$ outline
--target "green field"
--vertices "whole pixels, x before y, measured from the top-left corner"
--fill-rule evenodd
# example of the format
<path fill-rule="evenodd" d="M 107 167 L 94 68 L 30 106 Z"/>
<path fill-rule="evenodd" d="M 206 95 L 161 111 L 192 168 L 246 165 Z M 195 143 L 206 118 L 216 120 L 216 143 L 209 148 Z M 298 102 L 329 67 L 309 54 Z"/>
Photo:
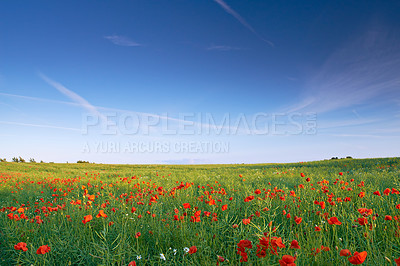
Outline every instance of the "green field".
<path fill-rule="evenodd" d="M 160 165 L 55 164 L 51 163 L 0 163 L 0 265 L 127 265 L 134 261 L 138 265 L 277 265 L 292 256 L 296 265 L 350 265 L 363 257 L 353 256 L 356 251 L 367 255 L 362 265 L 396 265 L 395 259 L 400 258 L 400 194 L 400 158 L 379 159 L 346 159 L 301 163 L 282 164 L 232 165 L 198 165 L 194 166 Z M 351 256 L 339 256 L 342 249 L 349 249 Z M 26 243 L 26 251 L 19 249 L 18 242 Z M 299 248 L 293 248 L 294 244 L 293 240 L 297 240 Z"/>

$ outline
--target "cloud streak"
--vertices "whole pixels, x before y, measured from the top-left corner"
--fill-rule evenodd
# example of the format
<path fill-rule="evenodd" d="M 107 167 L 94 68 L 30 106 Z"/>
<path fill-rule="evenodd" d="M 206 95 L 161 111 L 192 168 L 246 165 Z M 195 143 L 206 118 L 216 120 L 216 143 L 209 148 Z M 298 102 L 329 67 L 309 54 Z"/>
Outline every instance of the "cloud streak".
<path fill-rule="evenodd" d="M 387 102 L 388 98 L 399 96 L 400 80 L 400 52 L 396 47 L 400 47 L 400 42 L 398 38 L 390 37 L 387 33 L 375 29 L 370 31 L 362 37 L 333 53 L 324 63 L 315 74 L 306 83 L 306 89 L 302 97 L 304 99 L 297 104 L 290 107 L 288 111 L 311 111 L 321 113 L 338 110 L 368 103 L 377 104 L 381 104 Z"/>
<path fill-rule="evenodd" d="M 76 93 L 68 89 L 61 84 L 52 80 L 40 72 L 39 75 L 44 81 L 57 90 L 66 96 L 74 102 L 88 111 L 92 114 L 99 117 L 104 123 L 106 120 L 105 116 L 100 113 L 95 106 L 91 105 L 88 101 Z"/>
<path fill-rule="evenodd" d="M 104 36 L 104 38 L 110 41 L 114 44 L 120 46 L 133 47 L 142 46 L 142 45 L 128 38 L 128 37 L 116 35 L 111 35 L 107 36 Z"/>
<path fill-rule="evenodd" d="M 64 127 L 49 125 L 38 124 L 24 123 L 9 121 L 0 121 L 0 124 L 12 125 L 23 126 L 33 127 L 44 128 L 59 129 L 64 130 L 75 131 L 80 132 L 81 130 L 82 129 L 74 128 Z"/>
<path fill-rule="evenodd" d="M 272 42 L 261 37 L 257 31 L 255 31 L 255 29 L 240 15 L 227 4 L 222 0 L 213 0 L 224 9 L 227 13 L 231 15 L 237 20 L 245 27 L 260 39 L 268 44 L 272 47 L 274 47 L 274 45 Z"/>
<path fill-rule="evenodd" d="M 2 96 L 18 98 L 33 101 L 40 101 L 54 103 L 60 104 L 71 105 L 79 106 L 80 105 L 74 102 L 71 102 L 55 100 L 43 98 L 29 96 L 12 94 L 0 92 L 1 97 Z"/>
<path fill-rule="evenodd" d="M 99 116 L 104 124 L 107 124 L 107 118 L 103 115 L 112 112 L 113 116 L 116 112 L 120 115 L 134 115 L 139 117 L 140 121 L 146 121 L 150 118 L 156 121 L 165 121 L 174 129 L 178 129 L 180 125 L 186 124 L 191 121 L 170 116 L 167 114 L 158 114 L 141 112 L 123 109 L 109 107 L 93 106 L 80 96 L 64 87 L 64 86 L 49 79 L 45 75 L 41 74 L 48 79 L 50 85 L 58 89 L 69 98 L 75 102 L 58 101 L 49 99 L 4 93 L 0 93 L 0 95 L 8 97 L 19 98 L 34 101 L 48 102 L 62 104 L 84 108 L 94 115 Z M 260 134 L 257 129 L 252 129 L 242 123 L 237 125 L 239 119 L 245 117 L 231 117 L 232 120 L 228 123 L 225 119 L 229 119 L 229 115 L 227 112 L 224 117 L 218 121 L 214 121 L 214 117 L 211 115 L 209 122 L 198 121 L 194 121 L 191 123 L 195 129 L 199 131 L 206 130 L 206 132 L 234 132 L 239 135 L 254 134 Z M 158 132 L 162 134 L 162 124 L 157 126 Z M 247 118 L 247 123 L 251 123 L 251 118 Z"/>
<path fill-rule="evenodd" d="M 239 50 L 243 50 L 242 48 L 229 46 L 223 45 L 212 45 L 208 47 L 207 46 L 207 50 L 212 51 L 226 51 Z"/>

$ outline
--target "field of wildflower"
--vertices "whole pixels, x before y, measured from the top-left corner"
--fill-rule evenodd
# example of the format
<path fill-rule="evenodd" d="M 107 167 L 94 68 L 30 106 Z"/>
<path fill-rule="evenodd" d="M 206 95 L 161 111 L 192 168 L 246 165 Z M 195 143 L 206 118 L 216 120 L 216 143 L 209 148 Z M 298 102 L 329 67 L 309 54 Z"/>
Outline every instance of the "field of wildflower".
<path fill-rule="evenodd" d="M 247 265 L 400 265 L 400 158 L 379 159 L 344 159 L 302 163 L 283 164 L 233 165 L 203 165 L 189 166 L 167 165 L 114 165 L 92 164 L 18 163 L 0 162 L 0 265 Z"/>

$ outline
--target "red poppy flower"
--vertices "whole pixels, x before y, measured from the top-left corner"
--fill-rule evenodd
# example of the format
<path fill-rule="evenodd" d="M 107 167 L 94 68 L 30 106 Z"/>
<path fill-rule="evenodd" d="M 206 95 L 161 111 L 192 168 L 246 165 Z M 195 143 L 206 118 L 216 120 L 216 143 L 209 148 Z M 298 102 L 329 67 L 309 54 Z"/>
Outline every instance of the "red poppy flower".
<path fill-rule="evenodd" d="M 236 245 L 238 246 L 237 253 L 238 254 L 241 256 L 240 262 L 247 262 L 248 260 L 248 255 L 245 251 L 245 248 L 251 249 L 252 248 L 252 244 L 251 241 L 247 240 L 240 240 L 240 242 Z"/>
<path fill-rule="evenodd" d="M 139 238 L 141 235 L 140 231 L 139 233 L 138 231 L 135 236 L 135 238 Z"/>
<path fill-rule="evenodd" d="M 295 249 L 301 249 L 299 245 L 297 240 L 293 240 L 291 243 L 290 248 Z"/>
<path fill-rule="evenodd" d="M 191 254 L 193 254 L 197 252 L 197 247 L 195 246 L 191 246 L 189 249 L 188 253 Z"/>
<path fill-rule="evenodd" d="M 328 219 L 328 223 L 331 225 L 335 224 L 336 225 L 340 225 L 342 224 L 338 219 L 337 217 L 332 217 Z"/>
<path fill-rule="evenodd" d="M 184 203 L 183 206 L 185 209 L 190 209 L 191 207 L 192 206 L 188 203 Z"/>
<path fill-rule="evenodd" d="M 330 248 L 327 246 L 325 246 L 321 245 L 321 251 L 330 251 Z"/>
<path fill-rule="evenodd" d="M 244 200 L 244 202 L 248 202 L 253 200 L 254 198 L 255 197 L 251 195 L 251 196 L 246 197 Z"/>
<path fill-rule="evenodd" d="M 380 192 L 378 191 L 373 192 L 374 195 L 381 196 Z"/>
<path fill-rule="evenodd" d="M 353 256 L 348 258 L 349 262 L 352 264 L 359 265 L 357 264 L 362 264 L 365 260 L 367 256 L 367 252 L 365 251 L 361 252 L 362 253 L 355 252 Z"/>
<path fill-rule="evenodd" d="M 368 216 L 372 214 L 374 212 L 372 211 L 374 210 L 365 208 L 362 208 L 358 209 L 358 212 L 361 214 Z"/>
<path fill-rule="evenodd" d="M 224 262 L 225 260 L 225 258 L 221 256 L 217 255 L 218 261 L 219 262 Z"/>
<path fill-rule="evenodd" d="M 84 215 L 84 220 L 81 221 L 85 224 L 93 219 L 92 215 L 86 215 L 85 217 Z"/>
<path fill-rule="evenodd" d="M 343 249 L 341 250 L 339 255 L 342 256 L 346 256 L 344 257 L 351 256 L 351 252 L 347 249 Z"/>
<path fill-rule="evenodd" d="M 128 265 L 129 266 L 136 266 L 137 265 L 135 261 L 131 261 Z"/>
<path fill-rule="evenodd" d="M 201 220 L 199 216 L 191 216 L 191 221 L 194 222 L 201 222 Z"/>
<path fill-rule="evenodd" d="M 283 255 L 282 259 L 280 260 L 279 261 L 280 266 L 295 266 L 297 265 L 293 262 L 295 262 L 296 258 L 289 255 Z"/>
<path fill-rule="evenodd" d="M 311 251 L 312 251 L 312 255 L 316 256 L 319 252 L 320 254 L 320 249 L 318 248 L 314 249 L 316 248 L 312 248 Z"/>
<path fill-rule="evenodd" d="M 392 216 L 388 215 L 386 215 L 385 218 L 385 220 L 392 220 Z"/>
<path fill-rule="evenodd" d="M 240 241 L 237 245 L 239 246 L 237 247 L 246 248 L 252 249 L 252 245 L 251 241 L 247 240 L 240 240 Z"/>
<path fill-rule="evenodd" d="M 299 174 L 302 176 L 300 177 L 305 177 L 305 174 L 303 173 Z"/>
<path fill-rule="evenodd" d="M 295 216 L 295 222 L 296 224 L 300 224 L 302 222 L 302 218 L 300 217 Z"/>
<path fill-rule="evenodd" d="M 321 228 L 317 226 L 315 227 L 315 231 L 317 231 L 317 232 L 321 231 Z"/>
<path fill-rule="evenodd" d="M 383 193 L 386 195 L 389 195 L 391 191 L 389 188 L 386 188 Z"/>
<path fill-rule="evenodd" d="M 95 195 L 88 195 L 88 199 L 91 201 L 94 201 L 95 197 Z"/>
<path fill-rule="evenodd" d="M 242 221 L 244 225 L 246 225 L 250 224 L 251 220 L 249 219 L 243 219 Z"/>
<path fill-rule="evenodd" d="M 24 251 L 24 252 L 28 250 L 26 246 L 28 245 L 24 242 L 20 242 L 15 245 L 14 246 L 15 250 L 20 250 Z"/>
<path fill-rule="evenodd" d="M 280 237 L 272 237 L 271 242 L 272 247 L 286 248 L 285 247 L 285 246 L 282 241 L 282 238 Z"/>
<path fill-rule="evenodd" d="M 104 210 L 100 210 L 98 214 L 97 213 L 96 218 L 101 218 L 99 217 L 107 218 L 108 217 L 104 212 Z"/>
<path fill-rule="evenodd" d="M 400 266 L 400 256 L 398 259 L 394 259 L 395 262 L 397 266 Z"/>
<path fill-rule="evenodd" d="M 358 222 L 360 225 L 364 225 L 368 224 L 368 219 L 364 217 L 360 217 L 362 218 L 358 218 Z"/>
<path fill-rule="evenodd" d="M 227 209 L 227 204 L 223 205 L 221 209 L 222 209 L 222 211 L 228 210 Z"/>
<path fill-rule="evenodd" d="M 39 254 L 44 254 L 50 251 L 52 249 L 47 245 L 42 245 L 44 246 L 40 246 L 37 251 L 36 253 Z"/>

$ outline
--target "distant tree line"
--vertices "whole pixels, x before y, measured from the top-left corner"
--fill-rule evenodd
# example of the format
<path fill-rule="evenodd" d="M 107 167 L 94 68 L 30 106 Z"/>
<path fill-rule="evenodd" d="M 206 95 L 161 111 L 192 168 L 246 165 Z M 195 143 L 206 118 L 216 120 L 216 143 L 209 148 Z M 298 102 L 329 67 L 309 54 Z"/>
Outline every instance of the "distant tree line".
<path fill-rule="evenodd" d="M 13 162 L 20 163 L 24 163 L 27 161 L 20 156 L 18 157 L 14 157 L 10 160 Z M 36 160 L 34 158 L 30 158 L 29 161 L 29 163 L 36 163 Z M 78 160 L 77 163 L 91 163 L 88 161 Z M 7 159 L 5 158 L 0 158 L 0 162 L 7 162 Z M 44 163 L 45 162 L 41 160 L 40 163 Z M 54 162 L 50 162 L 48 163 L 52 163 Z"/>
<path fill-rule="evenodd" d="M 350 156 L 345 157 L 347 158 L 341 158 L 339 159 L 354 159 Z M 337 157 L 332 157 L 331 160 L 338 160 L 339 158 Z"/>

